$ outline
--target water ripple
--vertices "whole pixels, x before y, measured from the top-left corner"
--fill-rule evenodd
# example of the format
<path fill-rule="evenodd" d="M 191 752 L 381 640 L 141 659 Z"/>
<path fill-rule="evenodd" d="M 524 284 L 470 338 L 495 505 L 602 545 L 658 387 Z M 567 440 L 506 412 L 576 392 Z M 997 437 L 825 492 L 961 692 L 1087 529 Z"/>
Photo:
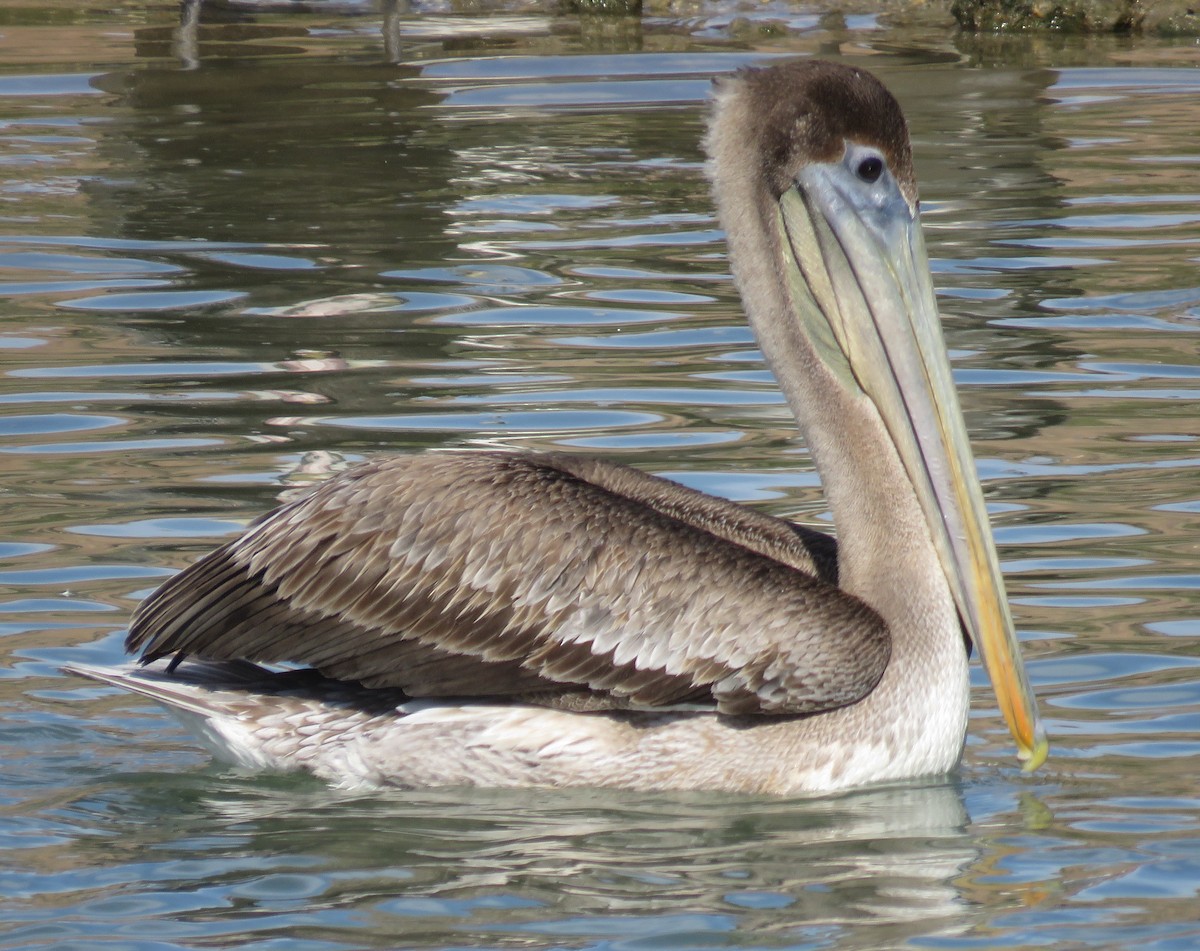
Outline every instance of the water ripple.
<path fill-rule="evenodd" d="M 1050 69 L 1042 45 L 1014 37 L 1002 44 L 864 13 L 825 19 L 781 0 L 596 19 L 522 6 L 468 17 L 439 4 L 382 13 L 355 1 L 307 11 L 252 6 L 194 23 L 157 7 L 9 18 L 0 55 L 1 289 L 5 311 L 0 399 L 5 502 L 0 609 L 2 716 L 0 931 L 15 946 L 535 947 L 1140 947 L 1170 951 L 1197 943 L 1200 717 L 1196 359 L 1185 338 L 1200 328 L 1193 51 L 1172 41 L 1055 43 Z M 980 668 L 965 763 L 956 778 L 815 801 L 457 789 L 355 799 L 300 780 L 223 771 L 154 707 L 59 673 L 64 661 L 116 662 L 130 610 L 149 589 L 277 501 L 377 451 L 478 446 L 599 451 L 698 488 L 828 528 L 818 480 L 741 315 L 702 171 L 702 107 L 712 75 L 793 53 L 841 56 L 881 71 L 909 111 L 939 300 L 1023 642 L 1054 738 L 1046 770 L 1022 775 Z"/>

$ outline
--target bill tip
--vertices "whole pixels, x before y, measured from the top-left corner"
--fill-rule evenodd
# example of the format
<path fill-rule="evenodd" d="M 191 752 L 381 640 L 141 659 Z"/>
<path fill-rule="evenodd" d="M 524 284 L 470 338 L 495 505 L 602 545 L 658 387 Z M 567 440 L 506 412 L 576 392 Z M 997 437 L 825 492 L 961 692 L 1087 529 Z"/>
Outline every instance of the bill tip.
<path fill-rule="evenodd" d="M 1034 742 L 1028 747 L 1022 746 L 1019 750 L 1018 756 L 1022 761 L 1022 772 L 1034 772 L 1044 763 L 1048 756 L 1049 746 L 1047 737 L 1039 728 L 1034 738 Z"/>

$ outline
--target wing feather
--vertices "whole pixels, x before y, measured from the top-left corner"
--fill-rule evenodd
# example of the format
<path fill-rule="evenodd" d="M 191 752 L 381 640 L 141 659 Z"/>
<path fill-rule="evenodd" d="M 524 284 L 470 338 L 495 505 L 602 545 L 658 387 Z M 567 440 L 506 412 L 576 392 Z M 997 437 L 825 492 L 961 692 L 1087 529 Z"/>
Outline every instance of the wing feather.
<path fill-rule="evenodd" d="M 561 455 L 431 453 L 383 458 L 352 469 L 254 523 L 246 533 L 167 581 L 136 612 L 126 645 L 145 660 L 187 654 L 214 660 L 307 663 L 329 676 L 377 687 L 399 687 L 412 696 L 555 694 L 566 689 L 607 695 L 614 705 L 658 706 L 709 698 L 723 713 L 806 714 L 844 705 L 865 696 L 881 676 L 891 650 L 886 626 L 867 605 L 837 588 L 834 544 L 823 536 L 617 464 Z"/>

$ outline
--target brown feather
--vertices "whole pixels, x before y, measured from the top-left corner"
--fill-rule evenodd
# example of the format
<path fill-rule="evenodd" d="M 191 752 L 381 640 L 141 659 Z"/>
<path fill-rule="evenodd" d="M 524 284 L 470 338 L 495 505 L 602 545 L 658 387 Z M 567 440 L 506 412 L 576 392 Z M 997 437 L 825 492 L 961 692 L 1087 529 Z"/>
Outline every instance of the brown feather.
<path fill-rule="evenodd" d="M 331 677 L 402 689 L 410 696 L 557 696 L 589 689 L 595 694 L 584 707 L 656 706 L 709 699 L 727 713 L 804 714 L 852 703 L 873 688 L 887 663 L 890 642 L 884 625 L 865 603 L 836 589 L 835 547 L 827 537 L 617 464 L 572 456 L 474 453 L 387 457 L 352 469 L 260 520 L 245 535 L 210 554 L 163 585 L 135 614 L 127 644 L 147 661 L 181 652 L 205 658 L 308 663 Z M 723 596 L 750 591 L 752 600 Z"/>

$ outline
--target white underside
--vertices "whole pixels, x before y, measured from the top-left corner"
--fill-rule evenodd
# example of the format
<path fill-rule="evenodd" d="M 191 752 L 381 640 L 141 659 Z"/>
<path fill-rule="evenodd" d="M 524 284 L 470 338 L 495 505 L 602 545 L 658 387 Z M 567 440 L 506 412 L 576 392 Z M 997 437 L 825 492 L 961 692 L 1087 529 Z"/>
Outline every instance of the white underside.
<path fill-rule="evenodd" d="M 813 794 L 950 772 L 959 761 L 965 732 L 969 687 L 964 656 L 959 670 L 946 671 L 930 693 L 914 698 L 902 717 L 891 711 L 883 722 L 874 706 L 887 698 L 875 695 L 852 707 L 810 718 L 730 718 L 711 713 L 578 714 L 533 706 L 412 701 L 383 714 L 367 714 L 311 697 L 261 695 L 165 680 L 162 674 L 137 668 L 75 668 L 76 672 L 150 696 L 169 710 L 221 761 L 255 770 L 302 770 L 345 788 L 458 786 L 513 787 L 603 786 L 636 789 L 704 789 L 775 794 Z"/>

